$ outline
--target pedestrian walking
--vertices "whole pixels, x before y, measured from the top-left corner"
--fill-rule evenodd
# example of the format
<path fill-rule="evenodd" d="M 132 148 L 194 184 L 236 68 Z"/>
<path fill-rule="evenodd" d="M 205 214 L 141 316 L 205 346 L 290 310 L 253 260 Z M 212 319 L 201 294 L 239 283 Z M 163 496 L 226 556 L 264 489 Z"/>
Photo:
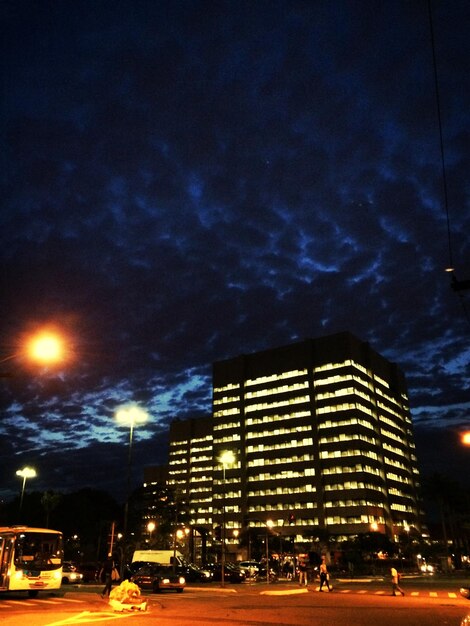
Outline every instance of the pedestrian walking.
<path fill-rule="evenodd" d="M 109 596 L 111 591 L 112 585 L 112 573 L 115 566 L 112 557 L 109 555 L 105 562 L 104 562 L 100 571 L 99 577 L 102 581 L 104 577 L 105 586 L 101 594 L 102 597 Z"/>
<path fill-rule="evenodd" d="M 303 559 L 299 561 L 299 585 L 302 586 L 307 586 L 308 582 L 307 577 L 307 562 Z"/>
<path fill-rule="evenodd" d="M 392 595 L 395 596 L 399 593 L 403 596 L 405 595 L 405 592 L 401 589 L 399 585 L 400 579 L 400 575 L 396 569 L 396 568 L 392 567 L 391 570 L 392 591 Z"/>
<path fill-rule="evenodd" d="M 325 558 L 323 556 L 322 561 L 322 562 L 320 566 L 320 586 L 319 591 L 322 592 L 322 588 L 325 583 L 329 591 L 332 591 L 331 590 L 329 582 L 329 574 L 328 572 Z"/>

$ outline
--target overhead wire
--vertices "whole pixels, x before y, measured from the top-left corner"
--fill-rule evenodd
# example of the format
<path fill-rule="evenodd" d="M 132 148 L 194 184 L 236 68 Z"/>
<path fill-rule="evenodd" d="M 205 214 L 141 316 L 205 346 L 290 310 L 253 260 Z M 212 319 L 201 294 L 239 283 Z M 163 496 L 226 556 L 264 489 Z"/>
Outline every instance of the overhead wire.
<path fill-rule="evenodd" d="M 434 29 L 431 0 L 427 0 L 429 21 L 432 55 L 437 116 L 438 123 L 442 176 L 444 205 L 446 217 L 448 247 L 449 261 L 449 267 L 445 270 L 452 274 L 452 281 L 451 286 L 458 294 L 463 308 L 464 314 L 470 324 L 470 316 L 468 311 L 461 290 L 470 289 L 470 281 L 458 281 L 455 275 L 452 244 L 452 234 L 450 222 L 450 215 L 448 197 L 448 191 L 446 171 L 445 153 L 444 148 L 441 109 L 438 74 L 435 47 L 435 42 Z"/>

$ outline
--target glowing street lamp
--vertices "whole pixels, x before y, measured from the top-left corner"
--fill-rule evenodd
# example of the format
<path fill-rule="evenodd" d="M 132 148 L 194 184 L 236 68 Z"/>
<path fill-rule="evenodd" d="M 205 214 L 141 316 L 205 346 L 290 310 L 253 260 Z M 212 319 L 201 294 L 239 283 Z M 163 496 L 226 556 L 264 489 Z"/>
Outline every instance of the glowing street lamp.
<path fill-rule="evenodd" d="M 269 531 L 273 528 L 274 524 L 273 520 L 269 519 L 266 522 L 266 581 L 268 585 L 269 583 L 269 575 L 270 571 L 269 562 Z"/>
<path fill-rule="evenodd" d="M 36 470 L 27 466 L 22 469 L 16 471 L 16 475 L 23 478 L 21 494 L 19 508 L 20 513 L 22 509 L 22 507 L 24 494 L 26 481 L 29 478 L 33 478 L 37 476 Z"/>
<path fill-rule="evenodd" d="M 36 365 L 43 365 L 45 366 L 54 365 L 64 360 L 67 355 L 66 341 L 62 334 L 51 328 L 45 328 L 25 336 L 20 341 L 20 346 L 15 353 L 5 356 L 0 359 L 0 364 L 19 358 L 22 358 Z M 11 373 L 1 372 L 0 377 L 4 378 L 11 377 Z"/>
<path fill-rule="evenodd" d="M 131 474 L 132 456 L 133 434 L 134 428 L 136 424 L 145 422 L 148 418 L 148 414 L 146 411 L 135 405 L 128 406 L 122 407 L 116 411 L 116 419 L 118 423 L 129 426 L 129 447 L 127 473 L 127 486 L 124 516 L 124 537 L 127 533 L 128 511 L 130 492 Z"/>
<path fill-rule="evenodd" d="M 64 358 L 64 344 L 62 339 L 57 333 L 47 330 L 46 330 L 32 336 L 27 340 L 26 347 L 26 355 L 33 361 L 47 365 L 56 363 L 60 361 Z"/>
<path fill-rule="evenodd" d="M 153 521 L 149 521 L 147 525 L 147 530 L 149 534 L 149 543 L 152 544 L 153 540 L 153 532 L 155 531 L 156 527 L 156 523 Z"/>
<path fill-rule="evenodd" d="M 225 491 L 226 469 L 227 469 L 235 464 L 236 460 L 235 454 L 230 449 L 222 452 L 217 461 L 222 465 L 223 471 L 223 489 L 222 512 L 222 527 L 221 538 L 222 542 L 221 553 L 221 584 L 223 588 L 225 585 L 225 561 L 226 539 L 226 523 Z"/>
<path fill-rule="evenodd" d="M 462 433 L 461 437 L 461 441 L 463 445 L 470 446 L 470 431 L 466 431 Z"/>

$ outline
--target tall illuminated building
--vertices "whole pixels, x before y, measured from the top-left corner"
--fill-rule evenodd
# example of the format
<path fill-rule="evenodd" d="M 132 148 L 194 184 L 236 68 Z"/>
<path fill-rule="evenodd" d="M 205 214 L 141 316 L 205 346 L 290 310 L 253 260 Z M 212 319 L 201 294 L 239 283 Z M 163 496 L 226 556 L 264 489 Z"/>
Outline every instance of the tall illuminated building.
<path fill-rule="evenodd" d="M 419 477 L 405 379 L 400 369 L 349 333 L 340 333 L 213 363 L 212 467 L 212 510 L 203 521 L 207 527 L 220 525 L 224 519 L 226 528 L 263 527 L 270 518 L 279 532 L 305 541 L 317 537 L 334 537 L 339 540 L 375 529 L 395 539 L 403 531 L 421 532 L 422 514 L 418 497 Z M 232 466 L 223 468 L 219 458 L 227 449 L 234 453 L 236 460 Z"/>

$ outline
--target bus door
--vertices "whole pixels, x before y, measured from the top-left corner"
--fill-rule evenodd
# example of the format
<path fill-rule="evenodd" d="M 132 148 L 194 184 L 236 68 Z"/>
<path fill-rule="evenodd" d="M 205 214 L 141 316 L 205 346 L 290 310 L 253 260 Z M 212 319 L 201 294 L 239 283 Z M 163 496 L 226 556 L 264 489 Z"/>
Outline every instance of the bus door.
<path fill-rule="evenodd" d="M 0 589 L 8 589 L 8 571 L 11 559 L 12 549 L 13 543 L 11 538 L 7 536 L 0 536 Z"/>

